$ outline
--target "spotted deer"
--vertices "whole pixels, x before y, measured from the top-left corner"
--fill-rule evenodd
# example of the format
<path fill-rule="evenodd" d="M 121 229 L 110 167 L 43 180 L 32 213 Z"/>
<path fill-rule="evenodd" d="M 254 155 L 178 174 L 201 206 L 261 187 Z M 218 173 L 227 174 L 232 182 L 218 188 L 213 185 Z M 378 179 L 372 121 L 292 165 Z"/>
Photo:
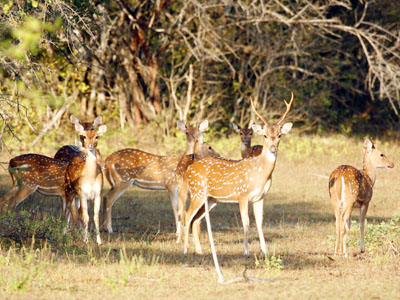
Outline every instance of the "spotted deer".
<path fill-rule="evenodd" d="M 236 124 L 231 122 L 231 126 L 235 132 L 239 134 L 241 139 L 241 154 L 242 158 L 257 156 L 262 152 L 263 147 L 264 146 L 260 145 L 251 146 L 251 141 L 253 137 L 253 129 L 251 128 L 242 128 Z"/>
<path fill-rule="evenodd" d="M 364 231 L 366 216 L 369 205 L 373 192 L 373 188 L 376 178 L 376 168 L 393 168 L 394 164 L 379 150 L 375 142 L 371 139 L 364 140 L 364 155 L 363 159 L 362 170 L 359 170 L 349 165 L 342 165 L 335 169 L 330 176 L 329 181 L 329 192 L 331 201 L 334 208 L 336 221 L 336 236 L 335 255 L 344 255 L 348 257 L 346 245 L 347 235 L 350 228 L 351 215 L 353 208 L 360 208 L 360 245 L 361 253 L 365 253 Z"/>
<path fill-rule="evenodd" d="M 76 156 L 82 155 L 78 147 L 74 145 L 66 145 L 62 147 L 55 153 L 54 158 L 60 160 L 66 161 L 69 162 Z M 94 130 L 98 128 L 99 126 L 103 124 L 103 121 L 102 116 L 97 116 L 93 122 L 80 122 L 78 118 L 71 114 L 70 121 L 75 127 L 75 124 L 81 124 L 83 127 L 85 131 L 90 130 Z M 103 167 L 104 167 L 104 162 L 100 153 L 98 149 L 96 149 L 96 156 L 99 164 Z M 83 142 L 82 137 L 80 137 L 81 141 L 82 144 Z"/>
<path fill-rule="evenodd" d="M 294 99 L 293 92 L 289 104 L 285 101 L 286 111 L 276 123 L 270 124 L 257 112 L 250 98 L 252 108 L 257 116 L 263 121 L 264 127 L 254 124 L 252 126 L 254 132 L 264 136 L 263 150 L 259 156 L 249 157 L 238 161 L 219 158 L 204 158 L 189 166 L 184 176 L 184 180 L 179 195 L 180 206 L 179 216 L 185 226 L 184 253 L 187 253 L 189 241 L 189 232 L 192 224 L 193 237 L 197 254 L 202 254 L 199 238 L 199 225 L 202 218 L 209 213 L 205 206 L 210 210 L 219 202 L 238 202 L 244 231 L 244 254 L 248 256 L 248 230 L 249 226 L 248 205 L 252 204 L 261 247 L 263 253 L 268 253 L 262 229 L 263 217 L 263 198 L 270 188 L 272 181 L 272 173 L 275 167 L 281 134 L 286 134 L 292 129 L 292 123 L 283 123 L 291 108 Z M 190 198 L 190 206 L 184 214 L 188 194 Z M 212 240 L 211 228 L 209 231 L 210 243 Z"/>
<path fill-rule="evenodd" d="M 106 166 L 105 175 L 111 186 L 110 191 L 103 197 L 103 207 L 104 221 L 103 226 L 109 233 L 113 232 L 111 215 L 112 207 L 115 202 L 130 186 L 134 185 L 144 189 L 161 190 L 167 189 L 171 203 L 175 219 L 176 225 L 178 225 L 178 218 L 177 214 L 178 206 L 178 191 L 182 176 L 175 170 L 182 159 L 182 156 L 162 156 L 149 153 L 136 149 L 128 148 L 115 152 L 106 158 L 105 162 Z M 215 151 L 208 145 L 204 144 L 202 133 L 208 129 L 208 121 L 206 120 L 193 127 L 189 127 L 182 121 L 177 122 L 178 129 L 185 132 L 187 144 L 185 152 L 185 155 L 196 154 L 203 156 L 216 155 Z M 177 234 L 180 229 L 177 227 Z"/>
<path fill-rule="evenodd" d="M 98 137 L 103 135 L 106 131 L 106 125 L 101 125 L 96 128 L 91 127 L 87 129 L 81 124 L 78 121 L 75 125 L 75 129 L 80 135 L 81 142 L 78 143 L 78 148 L 83 155 L 75 156 L 68 165 L 65 174 L 65 191 L 67 208 L 71 214 L 74 224 L 78 225 L 78 215 L 74 200 L 78 196 L 80 200 L 79 216 L 84 228 L 84 242 L 88 243 L 88 225 L 89 221 L 88 206 L 88 200 L 94 200 L 94 221 L 96 229 L 96 239 L 98 246 L 102 243 L 100 235 L 99 221 L 99 217 L 101 201 L 101 195 L 103 184 L 103 176 L 101 167 L 98 163 L 97 152 L 96 150 Z"/>
<path fill-rule="evenodd" d="M 12 188 L 4 195 L 0 199 L 0 206 L 3 208 L 6 203 L 11 208 L 15 207 L 30 195 L 36 191 L 37 191 L 45 195 L 61 196 L 63 200 L 63 208 L 65 212 L 64 174 L 68 164 L 68 162 L 55 159 L 43 155 L 35 154 L 25 154 L 13 158 L 10 160 L 8 169 L 12 182 Z"/>
<path fill-rule="evenodd" d="M 64 180 L 65 181 L 64 175 L 69 162 L 75 157 L 79 155 L 79 150 L 70 148 L 66 150 L 64 145 L 56 154 L 54 158 L 38 154 L 25 154 L 12 158 L 9 163 L 9 171 L 12 182 L 12 188 L 4 195 L 0 199 L 0 206 L 3 207 L 6 203 L 11 208 L 16 206 L 33 193 L 37 191 L 45 195 L 60 196 L 63 201 L 63 211 L 66 212 Z M 101 121 L 101 117 L 96 119 L 93 123 L 83 123 L 86 129 L 92 126 L 96 126 L 97 122 Z M 75 117 L 71 115 L 71 122 L 74 124 L 80 121 Z"/>

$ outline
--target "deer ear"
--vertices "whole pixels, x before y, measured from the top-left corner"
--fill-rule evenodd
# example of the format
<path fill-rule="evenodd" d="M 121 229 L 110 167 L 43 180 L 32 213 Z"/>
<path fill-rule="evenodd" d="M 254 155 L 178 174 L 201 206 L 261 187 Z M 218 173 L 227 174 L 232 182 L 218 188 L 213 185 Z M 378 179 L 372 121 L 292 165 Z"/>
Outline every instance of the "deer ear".
<path fill-rule="evenodd" d="M 237 133 L 240 133 L 238 125 L 234 123 L 232 123 L 230 124 L 232 129 Z"/>
<path fill-rule="evenodd" d="M 364 147 L 365 151 L 369 153 L 370 151 L 371 153 L 373 146 L 373 142 L 372 144 L 371 140 L 367 139 L 365 139 L 364 143 Z"/>
<path fill-rule="evenodd" d="M 107 126 L 105 125 L 101 125 L 100 127 L 99 125 L 98 131 L 98 135 L 101 136 L 106 132 L 107 128 Z"/>
<path fill-rule="evenodd" d="M 254 132 L 260 135 L 264 135 L 265 133 L 263 129 L 260 125 L 256 124 L 252 124 L 252 128 Z"/>
<path fill-rule="evenodd" d="M 85 130 L 84 131 L 84 127 L 78 122 L 79 123 L 75 123 L 75 130 L 81 135 L 83 135 Z"/>
<path fill-rule="evenodd" d="M 281 133 L 284 134 L 286 134 L 291 131 L 293 124 L 291 123 L 286 123 L 282 126 L 281 131 Z"/>
<path fill-rule="evenodd" d="M 199 125 L 199 131 L 202 132 L 206 131 L 208 128 L 208 120 L 206 120 L 202 121 Z"/>
<path fill-rule="evenodd" d="M 71 115 L 70 117 L 70 121 L 73 125 L 74 124 L 80 123 L 78 118 L 73 115 Z"/>
<path fill-rule="evenodd" d="M 98 116 L 93 122 L 94 127 L 97 127 L 103 123 L 103 119 L 102 116 Z"/>
<path fill-rule="evenodd" d="M 178 119 L 177 124 L 178 129 L 184 132 L 186 131 L 186 126 L 185 122 L 184 122 L 180 120 L 179 121 Z"/>

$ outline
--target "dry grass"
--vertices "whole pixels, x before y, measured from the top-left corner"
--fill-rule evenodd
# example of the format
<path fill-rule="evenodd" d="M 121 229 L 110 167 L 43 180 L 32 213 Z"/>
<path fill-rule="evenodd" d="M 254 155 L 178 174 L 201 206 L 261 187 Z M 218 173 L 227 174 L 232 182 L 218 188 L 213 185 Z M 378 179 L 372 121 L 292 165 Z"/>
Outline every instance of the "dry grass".
<path fill-rule="evenodd" d="M 283 138 L 270 192 L 266 197 L 264 207 L 264 231 L 270 253 L 282 261 L 265 263 L 261 255 L 257 233 L 251 216 L 250 247 L 251 257 L 243 257 L 243 236 L 238 206 L 233 204 L 220 204 L 211 213 L 216 246 L 225 280 L 240 276 L 246 267 L 248 276 L 271 279 L 270 282 L 256 283 L 252 282 L 227 285 L 218 284 L 210 253 L 207 235 L 202 234 L 203 256 L 194 255 L 192 246 L 188 255 L 183 255 L 183 246 L 175 244 L 174 225 L 172 213 L 166 192 L 154 192 L 132 188 L 115 203 L 113 214 L 113 227 L 117 232 L 109 236 L 103 232 L 104 244 L 98 248 L 93 240 L 88 246 L 77 240 L 61 245 L 39 240 L 32 247 L 29 239 L 14 242 L 5 238 L 1 238 L 0 263 L 0 291 L 2 298 L 15 299 L 57 299 L 100 298 L 154 299 L 158 298 L 179 299 L 229 298 L 274 299 L 398 299 L 400 294 L 400 257 L 385 241 L 372 252 L 359 254 L 358 224 L 352 227 L 349 245 L 351 255 L 348 259 L 333 257 L 334 231 L 334 218 L 328 195 L 327 177 L 338 164 L 347 163 L 361 167 L 362 140 L 350 140 L 342 138 L 301 138 L 292 136 Z M 370 225 L 389 221 L 400 207 L 400 188 L 398 182 L 399 148 L 395 142 L 381 146 L 397 166 L 392 170 L 378 170 L 378 178 L 367 217 Z M 25 201 L 17 210 L 46 211 L 53 215 L 59 214 L 61 200 L 36 194 Z M 9 177 L 3 176 L 1 190 L 5 192 L 9 183 Z M 358 220 L 358 211 L 354 211 L 353 219 Z M 394 242 L 395 246 L 399 245 L 400 235 Z"/>

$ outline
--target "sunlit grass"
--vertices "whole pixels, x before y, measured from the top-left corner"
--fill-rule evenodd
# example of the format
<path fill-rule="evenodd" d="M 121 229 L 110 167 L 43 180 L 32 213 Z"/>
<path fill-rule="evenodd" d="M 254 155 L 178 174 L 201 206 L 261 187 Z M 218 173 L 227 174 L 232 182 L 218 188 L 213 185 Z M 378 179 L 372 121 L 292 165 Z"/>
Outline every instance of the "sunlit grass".
<path fill-rule="evenodd" d="M 348 244 L 350 255 L 348 259 L 333 256 L 335 233 L 334 217 L 328 193 L 328 176 L 333 169 L 344 163 L 361 167 L 363 139 L 337 137 L 323 138 L 317 137 L 289 135 L 282 138 L 271 190 L 264 200 L 264 233 L 270 255 L 263 258 L 250 206 L 250 257 L 243 257 L 243 235 L 238 204 L 220 204 L 210 213 L 218 255 L 225 279 L 240 277 L 245 269 L 248 276 L 273 280 L 260 283 L 246 283 L 224 286 L 218 284 L 205 231 L 201 235 L 204 256 L 195 255 L 192 240 L 187 256 L 183 255 L 183 245 L 175 243 L 175 227 L 170 203 L 166 191 L 148 191 L 132 188 L 116 201 L 113 210 L 113 222 L 114 234 L 102 233 L 104 244 L 99 247 L 95 244 L 93 229 L 90 244 L 82 243 L 79 235 L 72 235 L 66 241 L 27 237 L 20 239 L 0 238 L 0 293 L 6 298 L 29 298 L 33 299 L 70 298 L 108 299 L 131 298 L 152 299 L 156 298 L 191 299 L 217 298 L 294 299 L 312 298 L 337 299 L 396 299 L 400 293 L 400 279 L 399 230 L 400 188 L 398 184 L 399 148 L 396 142 L 382 142 L 378 144 L 396 166 L 391 170 L 379 170 L 372 200 L 367 216 L 368 222 L 366 238 L 367 253 L 359 255 L 359 239 L 358 210 L 353 211 L 353 221 Z M 49 216 L 60 219 L 61 201 L 57 198 L 34 194 L 20 205 L 15 213 L 24 216 L 28 212 L 32 228 L 45 233 L 45 226 L 56 227 L 56 223 L 49 222 Z M 219 152 L 227 148 L 228 140 L 216 142 L 209 141 Z M 3 194 L 10 183 L 8 176 L 2 176 L 1 181 Z M 230 155 L 240 157 L 239 139 L 231 139 L 231 144 L 236 146 L 237 152 Z M 36 223 L 43 221 L 43 228 Z"/>

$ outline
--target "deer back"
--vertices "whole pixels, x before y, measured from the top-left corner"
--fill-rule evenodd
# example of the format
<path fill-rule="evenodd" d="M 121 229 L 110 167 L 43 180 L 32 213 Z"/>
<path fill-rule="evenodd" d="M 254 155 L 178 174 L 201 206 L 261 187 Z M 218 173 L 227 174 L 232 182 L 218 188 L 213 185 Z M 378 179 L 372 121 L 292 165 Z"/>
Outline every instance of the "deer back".
<path fill-rule="evenodd" d="M 66 162 L 58 160 L 45 156 L 37 154 L 24 154 L 11 159 L 9 163 L 9 170 L 12 175 L 12 181 L 16 180 L 18 184 L 33 188 L 38 187 L 46 189 L 56 188 L 64 186 L 64 174 L 68 164 Z"/>
<path fill-rule="evenodd" d="M 338 200 L 340 201 L 363 202 L 369 202 L 372 197 L 373 191 L 373 184 L 371 178 L 366 174 L 352 166 L 348 165 L 342 165 L 335 169 L 330 176 L 329 181 L 329 187 L 330 195 L 336 194 Z M 346 194 L 350 193 L 352 199 L 343 199 L 344 194 L 346 189 Z"/>
<path fill-rule="evenodd" d="M 274 164 L 264 166 L 263 161 L 264 159 L 261 155 L 256 157 L 251 157 L 237 161 L 210 157 L 204 158 L 190 165 L 185 175 L 186 179 L 189 184 L 191 194 L 201 193 L 205 192 L 210 196 L 221 201 L 233 201 L 242 198 L 254 198 L 264 193 L 264 188 L 274 168 Z"/>
<path fill-rule="evenodd" d="M 166 156 L 162 156 L 153 154 L 143 151 L 137 149 L 127 148 L 115 152 L 106 158 L 105 162 L 108 169 L 112 168 L 116 171 L 117 175 L 121 181 L 126 182 L 139 178 L 144 182 L 158 182 L 161 184 L 165 184 L 169 173 L 173 172 L 180 160 L 180 157 Z"/>
<path fill-rule="evenodd" d="M 55 153 L 54 158 L 55 159 L 66 161 L 68 162 L 72 160 L 74 157 L 83 155 L 80 151 L 77 146 L 71 145 L 64 145 Z"/>

